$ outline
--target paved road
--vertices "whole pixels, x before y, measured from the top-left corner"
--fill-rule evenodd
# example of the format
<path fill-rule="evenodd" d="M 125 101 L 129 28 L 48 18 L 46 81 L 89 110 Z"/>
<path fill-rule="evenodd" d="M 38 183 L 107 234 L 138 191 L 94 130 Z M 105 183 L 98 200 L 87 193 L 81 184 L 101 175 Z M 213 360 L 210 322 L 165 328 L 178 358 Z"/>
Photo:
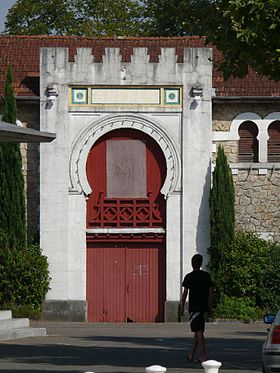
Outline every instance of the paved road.
<path fill-rule="evenodd" d="M 185 357 L 191 345 L 192 334 L 189 330 L 189 325 L 184 323 L 138 324 L 48 323 L 37 323 L 32 326 L 46 327 L 48 336 L 18 340 L 0 343 L 0 372 L 18 373 L 60 372 L 79 373 L 89 371 L 97 373 L 136 373 L 145 372 L 145 367 L 156 364 L 166 367 L 168 373 L 194 373 L 205 372 L 199 363 L 189 363 Z M 266 326 L 260 322 L 248 324 L 233 322 L 219 322 L 215 323 L 207 323 L 206 328 L 208 359 L 213 359 L 223 362 L 219 373 L 255 373 L 261 371 L 261 347 L 266 335 Z"/>

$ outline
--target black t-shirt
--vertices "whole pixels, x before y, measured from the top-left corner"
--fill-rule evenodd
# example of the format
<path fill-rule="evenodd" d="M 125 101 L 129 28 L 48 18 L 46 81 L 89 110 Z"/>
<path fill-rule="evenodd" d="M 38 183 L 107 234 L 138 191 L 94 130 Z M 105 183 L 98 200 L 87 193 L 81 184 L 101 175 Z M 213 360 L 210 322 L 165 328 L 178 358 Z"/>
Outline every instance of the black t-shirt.
<path fill-rule="evenodd" d="M 200 270 L 193 270 L 192 272 L 188 273 L 185 277 L 183 281 L 182 286 L 189 289 L 189 312 L 205 312 L 209 311 L 209 291 L 213 284 L 210 274 L 204 271 Z"/>

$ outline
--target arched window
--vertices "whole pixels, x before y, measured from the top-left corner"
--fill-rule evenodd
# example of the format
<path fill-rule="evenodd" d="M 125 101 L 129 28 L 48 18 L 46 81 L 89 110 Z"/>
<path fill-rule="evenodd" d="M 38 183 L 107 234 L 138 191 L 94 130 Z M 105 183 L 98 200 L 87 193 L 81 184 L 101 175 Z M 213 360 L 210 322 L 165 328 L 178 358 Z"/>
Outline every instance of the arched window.
<path fill-rule="evenodd" d="M 258 142 L 257 138 L 258 132 L 258 128 L 255 122 L 247 121 L 242 123 L 239 127 L 238 131 L 239 135 L 238 154 L 238 162 L 258 162 Z"/>
<path fill-rule="evenodd" d="M 268 128 L 268 137 L 269 135 L 268 144 L 268 162 L 280 162 L 280 121 L 276 121 L 272 123 L 271 123 Z"/>

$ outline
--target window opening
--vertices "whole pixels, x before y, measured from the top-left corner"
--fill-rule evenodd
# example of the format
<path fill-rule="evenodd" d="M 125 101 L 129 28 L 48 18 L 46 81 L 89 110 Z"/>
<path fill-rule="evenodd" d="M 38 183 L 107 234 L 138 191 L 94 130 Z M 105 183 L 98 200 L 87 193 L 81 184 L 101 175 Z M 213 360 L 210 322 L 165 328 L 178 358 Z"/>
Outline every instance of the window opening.
<path fill-rule="evenodd" d="M 238 162 L 258 162 L 258 148 L 259 146 L 257 138 L 258 132 L 258 128 L 256 124 L 250 121 L 246 121 L 239 126 L 238 132 L 240 137 L 238 147 Z"/>
<path fill-rule="evenodd" d="M 280 121 L 276 121 L 272 123 L 271 123 L 268 129 L 268 137 L 269 135 L 268 144 L 268 162 L 272 163 L 279 162 L 280 162 Z"/>

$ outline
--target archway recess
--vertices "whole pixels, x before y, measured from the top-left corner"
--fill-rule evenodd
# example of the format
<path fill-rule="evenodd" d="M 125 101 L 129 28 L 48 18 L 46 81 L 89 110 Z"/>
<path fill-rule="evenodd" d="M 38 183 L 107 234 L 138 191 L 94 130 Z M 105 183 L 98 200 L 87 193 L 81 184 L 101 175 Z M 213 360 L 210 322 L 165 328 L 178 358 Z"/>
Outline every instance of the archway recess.
<path fill-rule="evenodd" d="M 123 128 L 135 129 L 144 132 L 155 140 L 160 147 L 165 157 L 167 171 L 165 181 L 161 189 L 161 193 L 166 197 L 170 192 L 175 190 L 179 187 L 181 167 L 180 166 L 180 158 L 176 147 L 173 140 L 163 129 L 160 124 L 142 116 L 136 115 L 112 115 L 93 122 L 78 135 L 73 144 L 70 160 L 70 179 L 72 189 L 87 196 L 91 194 L 92 190 L 86 175 L 86 164 L 88 155 L 90 150 L 97 140 L 110 131 Z"/>

